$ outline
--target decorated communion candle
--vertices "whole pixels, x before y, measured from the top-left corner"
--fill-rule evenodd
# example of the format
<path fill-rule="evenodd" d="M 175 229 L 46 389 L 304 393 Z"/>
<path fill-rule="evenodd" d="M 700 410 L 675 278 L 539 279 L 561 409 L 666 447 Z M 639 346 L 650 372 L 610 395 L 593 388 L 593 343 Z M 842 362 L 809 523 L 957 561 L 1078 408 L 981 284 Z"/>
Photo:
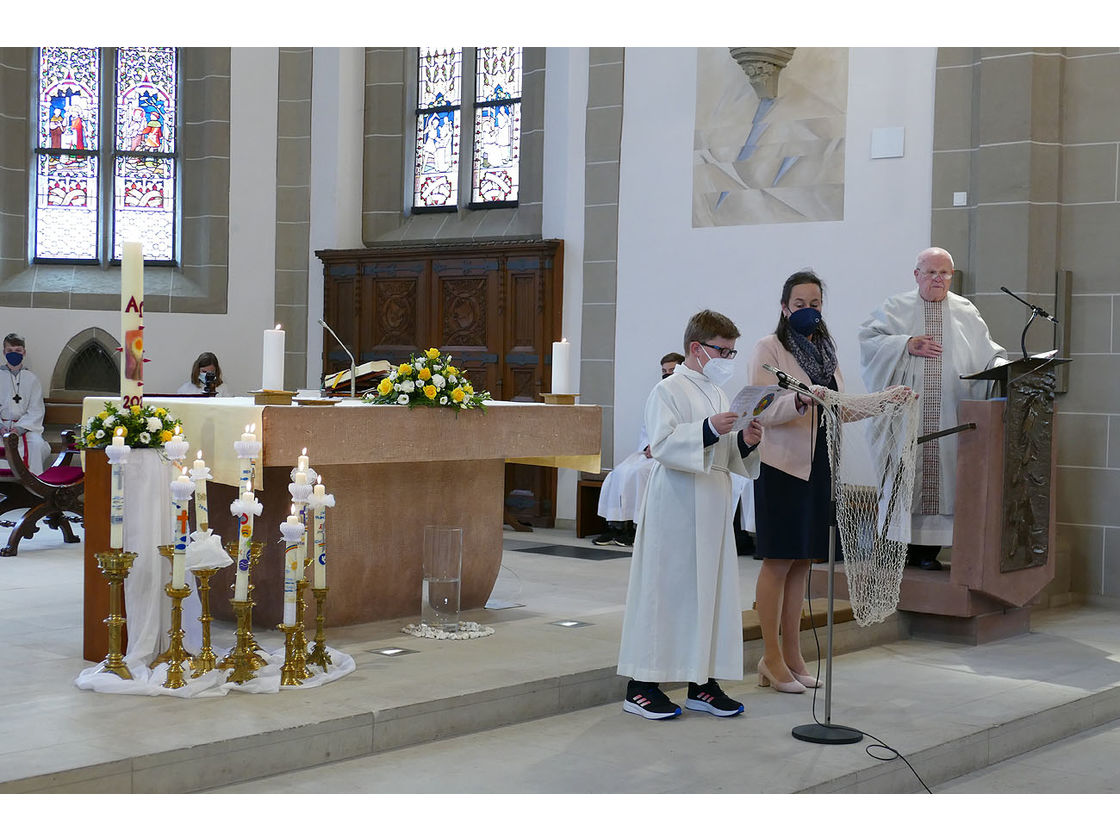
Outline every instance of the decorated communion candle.
<path fill-rule="evenodd" d="M 309 467 L 309 459 L 307 455 L 307 449 L 303 447 L 302 453 L 297 460 L 297 470 L 306 472 Z"/>
<path fill-rule="evenodd" d="M 122 359 L 120 367 L 120 388 L 123 405 L 127 408 L 141 403 L 143 392 L 143 323 L 143 246 L 141 242 L 126 241 L 122 243 L 121 270 L 121 321 Z"/>
<path fill-rule="evenodd" d="M 574 392 L 571 383 L 571 344 L 564 339 L 559 342 L 552 342 L 552 393 L 557 394 L 570 394 Z"/>
<path fill-rule="evenodd" d="M 283 390 L 284 357 L 285 347 L 285 334 L 278 323 L 275 329 L 264 331 L 262 381 L 262 390 Z"/>
<path fill-rule="evenodd" d="M 173 482 L 172 493 L 172 531 L 174 535 L 174 551 L 172 561 L 172 586 L 178 590 L 185 587 L 185 555 L 189 525 L 188 502 L 195 486 L 184 470 Z"/>
<path fill-rule="evenodd" d="M 250 559 L 250 545 L 253 532 L 253 514 L 246 509 L 239 516 L 240 527 L 237 566 L 235 581 L 235 592 L 234 599 L 238 601 L 248 601 L 248 582 Z M 241 501 L 246 508 L 255 505 L 255 498 L 251 490 L 245 490 L 241 495 Z"/>
<path fill-rule="evenodd" d="M 121 464 L 113 463 L 111 473 L 111 500 L 110 523 L 110 549 L 123 549 L 123 512 L 124 506 L 123 483 L 123 468 Z M 120 447 L 124 445 L 125 437 L 125 428 L 117 427 L 114 432 L 113 441 L 113 447 Z"/>
<path fill-rule="evenodd" d="M 204 532 L 208 530 L 208 510 L 207 483 L 205 478 L 196 478 L 195 483 L 195 498 L 196 526 L 198 530 Z M 200 449 L 193 463 L 193 473 L 205 475 L 206 470 L 206 464 L 202 457 L 202 453 Z"/>
<path fill-rule="evenodd" d="M 298 548 L 302 543 L 302 533 L 300 533 L 301 540 L 286 542 L 285 549 L 285 568 L 283 614 L 283 623 L 288 626 L 293 626 L 296 622 L 297 592 L 297 570 L 300 564 Z M 287 523 L 292 530 L 301 528 L 301 523 L 293 505 L 292 514 L 287 517 Z"/>
<path fill-rule="evenodd" d="M 326 588 L 326 561 L 325 557 L 326 545 L 326 506 L 321 504 L 314 508 L 313 525 L 313 556 L 315 557 L 312 588 L 321 589 Z M 320 499 L 325 495 L 324 485 L 320 482 L 314 486 L 314 496 Z"/>

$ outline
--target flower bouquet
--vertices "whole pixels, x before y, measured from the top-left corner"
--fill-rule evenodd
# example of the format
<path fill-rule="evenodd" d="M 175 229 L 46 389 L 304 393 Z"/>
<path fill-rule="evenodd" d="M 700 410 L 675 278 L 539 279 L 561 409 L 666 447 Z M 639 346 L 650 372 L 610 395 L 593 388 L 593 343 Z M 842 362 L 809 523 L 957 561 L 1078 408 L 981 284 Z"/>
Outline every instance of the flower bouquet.
<path fill-rule="evenodd" d="M 363 401 L 373 404 L 394 405 L 448 407 L 458 411 L 466 409 L 484 408 L 483 401 L 491 398 L 488 391 L 476 392 L 461 371 L 451 364 L 451 356 L 442 354 L 437 348 L 431 348 L 426 351 L 415 354 L 408 361 L 394 368 L 381 381 L 375 390 L 363 396 Z"/>
<path fill-rule="evenodd" d="M 127 409 L 116 406 L 111 402 L 106 402 L 104 410 L 93 416 L 81 427 L 77 446 L 85 449 L 104 448 L 111 443 L 117 429 L 123 429 L 124 443 L 133 448 L 158 447 L 171 440 L 180 421 L 163 408 L 144 404 L 131 406 Z"/>

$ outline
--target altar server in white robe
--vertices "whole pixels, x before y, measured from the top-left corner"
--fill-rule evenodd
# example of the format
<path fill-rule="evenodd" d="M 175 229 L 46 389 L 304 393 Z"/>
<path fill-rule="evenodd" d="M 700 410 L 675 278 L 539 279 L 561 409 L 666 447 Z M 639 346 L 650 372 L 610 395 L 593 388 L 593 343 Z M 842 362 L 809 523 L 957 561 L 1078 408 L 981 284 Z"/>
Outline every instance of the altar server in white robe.
<path fill-rule="evenodd" d="M 918 436 L 957 425 L 959 401 L 988 397 L 988 383 L 959 378 L 1007 362 L 1006 350 L 991 339 L 986 323 L 972 302 L 949 291 L 955 265 L 949 251 L 933 246 L 917 254 L 914 289 L 887 298 L 861 327 L 859 335 L 863 381 L 870 392 L 905 384 L 921 396 L 921 424 Z M 941 547 L 952 545 L 957 451 L 957 436 L 951 434 L 919 445 L 915 481 L 908 563 L 935 571 L 942 568 L 936 557 Z"/>
<path fill-rule="evenodd" d="M 649 445 L 649 439 L 643 423 L 637 450 L 618 463 L 607 475 L 601 488 L 597 512 L 607 523 L 607 530 L 593 539 L 595 545 L 615 544 L 621 546 L 633 546 L 636 527 L 637 512 L 654 463 Z M 671 375 L 678 364 L 683 363 L 684 358 L 681 354 L 673 352 L 663 356 L 660 363 L 662 380 Z"/>
<path fill-rule="evenodd" d="M 12 333 L 5 337 L 3 346 L 4 358 L 4 370 L 0 375 L 0 434 L 16 433 L 20 438 L 18 447 L 20 454 L 30 471 L 37 475 L 45 471 L 50 464 L 51 448 L 43 438 L 45 409 L 41 385 L 35 374 L 23 366 L 26 353 L 24 338 Z M 8 468 L 7 460 L 0 459 L 0 466 Z"/>
<path fill-rule="evenodd" d="M 688 681 L 686 708 L 729 717 L 743 712 L 742 704 L 726 696 L 716 679 L 742 680 L 743 668 L 738 561 L 731 519 L 734 508 L 731 473 L 751 478 L 757 477 L 762 427 L 754 420 L 740 432 L 730 433 L 737 416 L 720 386 L 733 375 L 734 344 L 741 333 L 727 317 L 706 309 L 691 318 L 684 334 L 685 362 L 654 388 L 646 402 L 645 419 L 654 465 L 639 512 L 621 639 L 618 673 L 630 677 L 623 709 L 648 719 L 667 719 L 682 713 L 657 686 L 660 681 Z"/>

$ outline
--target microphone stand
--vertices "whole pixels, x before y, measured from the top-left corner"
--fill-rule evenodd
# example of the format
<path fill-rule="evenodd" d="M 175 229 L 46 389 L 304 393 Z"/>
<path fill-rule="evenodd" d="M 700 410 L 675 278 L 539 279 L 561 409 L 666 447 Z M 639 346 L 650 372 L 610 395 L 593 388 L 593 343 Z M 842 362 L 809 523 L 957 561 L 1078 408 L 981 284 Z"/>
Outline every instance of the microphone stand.
<path fill-rule="evenodd" d="M 1041 308 L 1030 303 L 1009 290 L 1005 286 L 1001 286 L 1000 289 L 1025 305 L 1032 310 L 1031 316 L 1024 328 L 1021 337 L 1021 347 L 1024 359 L 1028 358 L 1025 342 L 1025 338 L 1027 331 L 1037 316 L 1041 316 L 1049 320 L 1054 324 L 1058 324 L 1058 320 Z"/>
<path fill-rule="evenodd" d="M 825 687 L 825 722 L 794 726 L 791 733 L 794 738 L 808 742 L 829 745 L 858 743 L 864 734 L 856 729 L 831 723 L 831 693 L 833 672 L 835 547 L 838 536 L 837 530 L 836 501 L 837 464 L 831 463 L 833 454 L 829 453 L 830 463 L 829 545 L 828 550 L 827 617 L 826 671 Z M 821 406 L 822 411 L 827 409 L 823 403 L 805 384 L 774 367 L 765 364 L 762 366 L 776 376 L 779 387 L 799 393 Z M 841 425 L 837 422 L 836 435 L 840 434 Z"/>
<path fill-rule="evenodd" d="M 353 355 L 343 343 L 331 327 L 321 318 L 317 320 L 323 327 L 327 329 L 350 358 L 351 362 L 350 370 L 351 376 L 351 399 L 356 398 L 356 363 Z"/>

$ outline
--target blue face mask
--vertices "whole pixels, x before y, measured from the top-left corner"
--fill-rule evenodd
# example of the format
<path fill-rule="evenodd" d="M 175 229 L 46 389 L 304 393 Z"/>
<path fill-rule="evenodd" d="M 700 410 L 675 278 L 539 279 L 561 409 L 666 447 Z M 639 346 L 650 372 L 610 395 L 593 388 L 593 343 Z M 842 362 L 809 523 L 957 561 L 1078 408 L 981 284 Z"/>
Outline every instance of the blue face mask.
<path fill-rule="evenodd" d="M 793 312 L 787 317 L 791 328 L 802 335 L 809 336 L 816 331 L 822 320 L 822 315 L 818 310 L 812 307 L 804 307 Z"/>
<path fill-rule="evenodd" d="M 15 351 L 10 351 L 5 354 L 5 358 L 8 364 L 12 367 L 17 367 L 22 363 L 24 356 L 23 354 Z"/>

